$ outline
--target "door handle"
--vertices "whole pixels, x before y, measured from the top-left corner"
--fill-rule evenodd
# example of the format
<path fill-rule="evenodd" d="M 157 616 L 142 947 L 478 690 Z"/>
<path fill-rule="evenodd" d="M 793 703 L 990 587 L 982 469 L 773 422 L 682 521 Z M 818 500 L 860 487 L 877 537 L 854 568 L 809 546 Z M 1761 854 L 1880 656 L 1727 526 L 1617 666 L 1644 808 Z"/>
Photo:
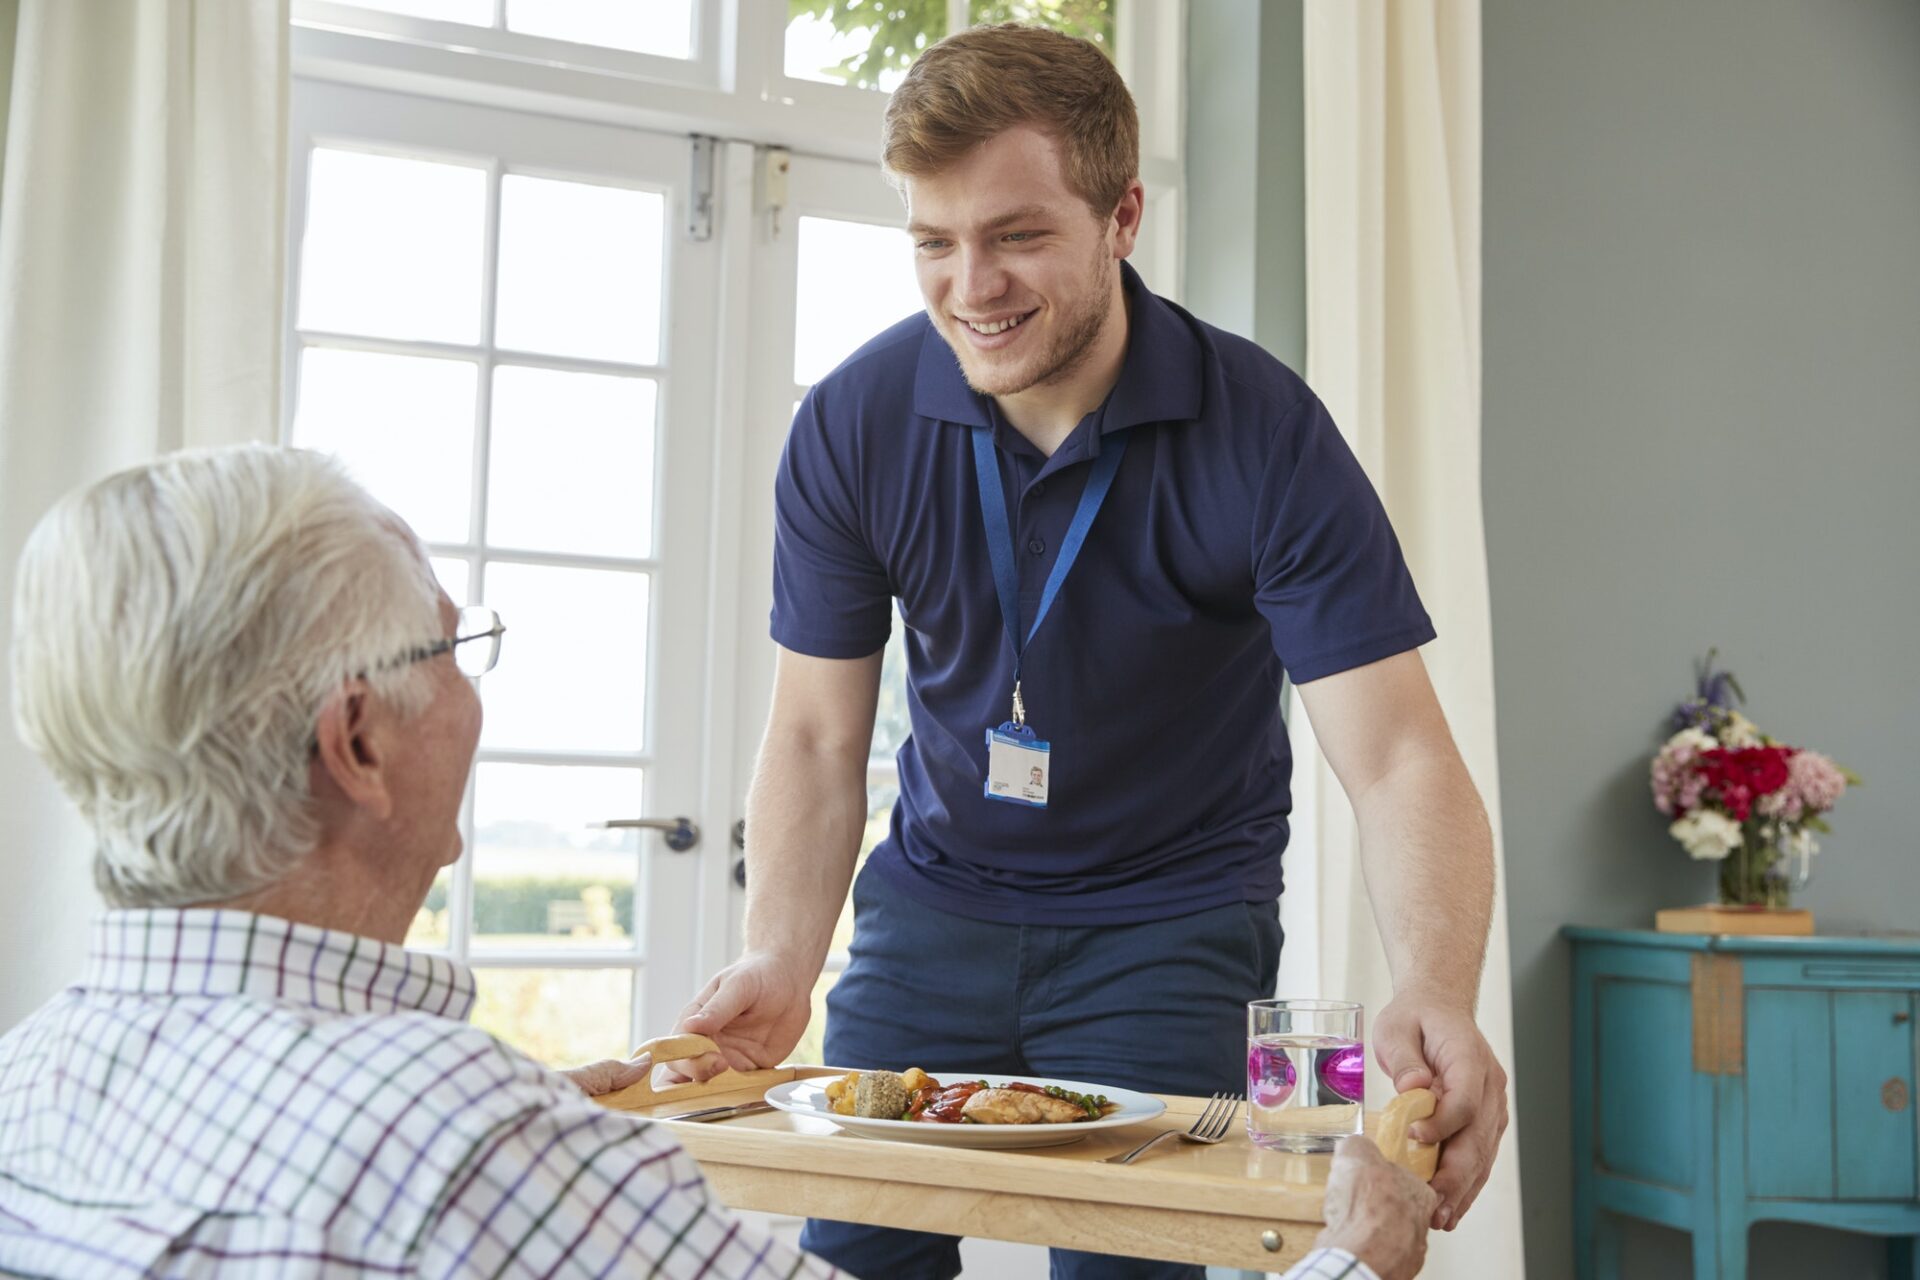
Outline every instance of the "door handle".
<path fill-rule="evenodd" d="M 700 827 L 689 818 L 683 816 L 669 819 L 650 819 L 644 818 L 611 820 L 591 825 L 601 829 L 640 829 L 661 831 L 667 848 L 675 852 L 685 852 L 697 846 L 701 837 Z"/>

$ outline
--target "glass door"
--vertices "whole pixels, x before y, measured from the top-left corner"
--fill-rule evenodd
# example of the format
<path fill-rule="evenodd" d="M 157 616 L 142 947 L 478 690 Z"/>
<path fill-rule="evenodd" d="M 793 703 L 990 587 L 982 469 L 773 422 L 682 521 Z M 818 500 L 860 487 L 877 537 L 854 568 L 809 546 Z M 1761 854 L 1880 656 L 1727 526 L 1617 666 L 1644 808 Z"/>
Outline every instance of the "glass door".
<path fill-rule="evenodd" d="M 701 811 L 709 736 L 703 730 L 713 473 L 709 429 L 714 383 L 717 250 L 686 232 L 690 162 L 686 138 L 301 81 L 294 102 L 287 439 L 335 454 L 429 543 L 436 572 L 456 603 L 486 602 L 507 625 L 499 666 L 480 683 L 486 719 L 465 815 L 466 853 L 436 884 L 407 941 L 472 963 L 480 985 L 476 1022 L 553 1066 L 624 1055 L 645 1032 L 666 1029 L 703 976 L 694 972 L 703 912 L 703 869 L 724 866 L 729 813 Z M 682 852 L 659 831 L 599 826 L 609 820 L 685 817 L 702 839 Z"/>
<path fill-rule="evenodd" d="M 736 743 L 748 754 L 759 740 L 771 692 L 772 648 L 766 637 L 773 539 L 772 480 L 791 419 L 809 387 L 880 330 L 922 309 L 901 199 L 874 165 L 776 154 L 760 163 L 785 168 L 785 201 L 776 209 L 763 199 L 755 213 L 747 419 L 747 495 L 741 506 L 747 557 L 741 614 L 751 635 L 744 637 Z M 878 715 L 868 772 L 869 817 L 861 849 L 862 859 L 886 832 L 897 785 L 893 756 L 908 734 L 903 651 L 898 625 L 886 653 Z M 843 910 L 825 972 L 814 994 L 815 1018 L 792 1060 L 819 1061 L 825 993 L 845 964 L 851 929 L 851 906 Z M 749 761 L 743 753 L 736 776 L 749 777 Z"/>

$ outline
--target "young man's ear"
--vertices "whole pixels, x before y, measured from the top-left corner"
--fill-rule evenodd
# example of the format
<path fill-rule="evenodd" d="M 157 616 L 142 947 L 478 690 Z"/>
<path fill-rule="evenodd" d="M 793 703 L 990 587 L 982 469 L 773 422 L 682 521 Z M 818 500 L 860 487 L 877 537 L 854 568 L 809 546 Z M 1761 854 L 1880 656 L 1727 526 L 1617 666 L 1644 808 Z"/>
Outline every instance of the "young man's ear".
<path fill-rule="evenodd" d="M 1114 210 L 1109 227 L 1114 255 L 1119 260 L 1130 256 L 1136 245 L 1144 212 L 1144 184 L 1137 178 L 1126 188 Z"/>
<path fill-rule="evenodd" d="M 316 726 L 314 768 L 319 769 L 347 801 L 379 821 L 391 817 L 394 802 L 386 779 L 384 748 L 379 736 L 371 732 L 372 694 L 363 679 L 349 680 L 323 704 Z"/>

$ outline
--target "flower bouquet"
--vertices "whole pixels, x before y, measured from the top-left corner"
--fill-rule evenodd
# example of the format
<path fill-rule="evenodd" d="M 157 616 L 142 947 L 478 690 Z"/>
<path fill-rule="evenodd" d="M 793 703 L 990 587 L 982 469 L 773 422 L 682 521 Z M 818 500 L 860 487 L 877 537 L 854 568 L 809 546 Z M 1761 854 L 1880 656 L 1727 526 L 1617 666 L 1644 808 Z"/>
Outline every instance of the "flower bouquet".
<path fill-rule="evenodd" d="M 1693 858 L 1720 862 L 1720 901 L 1730 906 L 1784 908 L 1793 889 L 1804 886 L 1818 845 L 1813 834 L 1831 831 L 1824 818 L 1850 785 L 1860 785 L 1860 778 L 1819 752 L 1787 746 L 1760 731 L 1735 705 L 1746 700 L 1733 674 L 1715 669 L 1716 650 L 1696 669 L 1696 693 L 1678 706 L 1671 717 L 1672 735 L 1651 761 L 1651 786 L 1655 808 L 1673 820 L 1668 830 Z"/>

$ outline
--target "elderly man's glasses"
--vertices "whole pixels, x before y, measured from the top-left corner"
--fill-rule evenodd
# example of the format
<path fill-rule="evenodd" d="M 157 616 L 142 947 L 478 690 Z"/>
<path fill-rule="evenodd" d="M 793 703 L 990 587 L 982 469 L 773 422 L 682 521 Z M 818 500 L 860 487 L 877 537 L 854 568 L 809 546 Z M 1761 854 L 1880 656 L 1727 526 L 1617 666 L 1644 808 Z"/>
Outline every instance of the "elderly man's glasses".
<path fill-rule="evenodd" d="M 460 609 L 453 635 L 432 644 L 411 650 L 393 662 L 391 666 L 401 666 L 423 661 L 450 652 L 454 655 L 457 667 L 466 677 L 476 679 L 491 670 L 498 661 L 501 637 L 505 629 L 497 613 L 484 606 L 474 605 Z"/>

